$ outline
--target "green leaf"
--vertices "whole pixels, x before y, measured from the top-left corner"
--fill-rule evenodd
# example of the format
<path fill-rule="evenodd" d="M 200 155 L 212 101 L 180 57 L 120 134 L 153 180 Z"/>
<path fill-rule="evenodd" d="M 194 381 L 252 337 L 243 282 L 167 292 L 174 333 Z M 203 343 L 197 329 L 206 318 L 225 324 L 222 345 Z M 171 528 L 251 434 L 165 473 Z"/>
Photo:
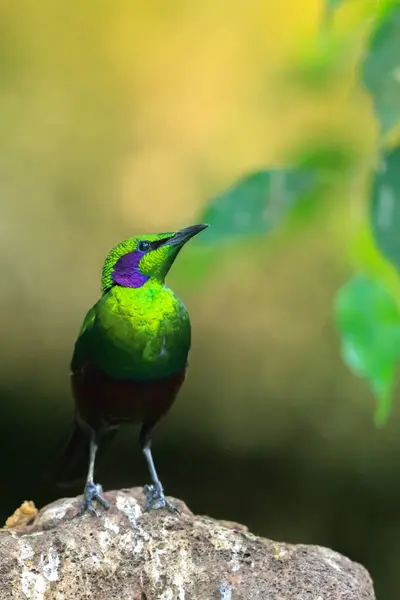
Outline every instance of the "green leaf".
<path fill-rule="evenodd" d="M 386 0 L 378 5 L 378 10 L 376 16 L 376 27 L 372 35 L 368 51 L 363 64 L 363 76 L 365 83 L 373 98 L 379 121 L 382 135 L 387 134 L 400 120 L 400 6 L 398 2 Z"/>
<path fill-rule="evenodd" d="M 222 242 L 234 240 L 240 237 L 266 233 L 282 222 L 289 210 L 297 204 L 308 200 L 315 184 L 315 176 L 311 171 L 295 169 L 277 169 L 257 172 L 245 177 L 236 185 L 220 195 L 212 199 L 201 218 L 203 222 L 209 223 L 211 227 L 199 238 L 198 243 Z"/>
<path fill-rule="evenodd" d="M 399 308 L 395 300 L 378 281 L 361 275 L 354 278 L 340 289 L 336 298 L 335 309 L 336 322 L 341 335 L 341 353 L 344 361 L 354 373 L 368 381 L 377 399 L 377 406 L 375 414 L 375 421 L 378 426 L 382 426 L 386 421 L 391 409 L 392 400 L 397 364 L 400 357 L 400 313 Z"/>
<path fill-rule="evenodd" d="M 352 241 L 350 249 L 350 259 L 355 271 L 362 272 L 373 279 L 377 280 L 396 298 L 400 298 L 400 279 L 396 268 L 382 253 L 376 242 L 369 222 L 365 222 L 358 230 Z"/>
<path fill-rule="evenodd" d="M 396 267 L 400 273 L 400 148 L 396 148 L 394 151 L 383 157 L 380 170 L 375 177 L 372 189 L 371 212 L 371 225 L 375 240 L 380 249 L 383 253 Z"/>

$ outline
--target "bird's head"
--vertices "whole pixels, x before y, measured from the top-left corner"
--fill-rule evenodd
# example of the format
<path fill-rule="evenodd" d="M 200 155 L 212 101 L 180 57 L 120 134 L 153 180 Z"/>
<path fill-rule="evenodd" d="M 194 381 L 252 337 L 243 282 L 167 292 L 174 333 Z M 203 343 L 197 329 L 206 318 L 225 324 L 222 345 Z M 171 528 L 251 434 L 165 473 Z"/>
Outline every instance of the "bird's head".
<path fill-rule="evenodd" d="M 177 255 L 186 242 L 209 226 L 200 223 L 174 232 L 155 234 L 146 234 L 130 238 L 122 242 L 113 248 L 107 256 L 103 266 L 102 277 L 102 290 L 103 294 L 116 285 L 124 287 L 138 288 L 145 284 L 151 278 L 163 282 Z"/>

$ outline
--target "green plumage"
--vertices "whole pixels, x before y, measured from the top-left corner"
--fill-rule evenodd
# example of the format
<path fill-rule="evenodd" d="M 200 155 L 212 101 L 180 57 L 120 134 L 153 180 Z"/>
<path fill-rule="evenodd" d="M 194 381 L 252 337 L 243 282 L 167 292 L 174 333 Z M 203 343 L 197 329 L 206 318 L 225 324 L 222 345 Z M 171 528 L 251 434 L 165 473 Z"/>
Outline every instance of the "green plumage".
<path fill-rule="evenodd" d="M 155 279 L 151 277 L 141 288 L 113 287 L 103 295 L 86 316 L 76 344 L 71 366 L 72 372 L 76 371 L 88 361 L 93 361 L 106 373 L 114 378 L 143 380 L 161 378 L 172 374 L 185 367 L 190 344 L 190 325 L 189 316 L 182 302 L 169 288 Z"/>

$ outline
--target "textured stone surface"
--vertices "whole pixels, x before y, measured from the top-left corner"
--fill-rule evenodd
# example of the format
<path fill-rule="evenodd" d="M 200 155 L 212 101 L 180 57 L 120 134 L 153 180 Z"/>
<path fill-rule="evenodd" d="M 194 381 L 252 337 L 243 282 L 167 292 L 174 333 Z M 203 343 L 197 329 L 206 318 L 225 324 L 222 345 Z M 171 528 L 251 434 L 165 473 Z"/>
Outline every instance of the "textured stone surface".
<path fill-rule="evenodd" d="M 0 599 L 31 600 L 176 600 L 371 600 L 375 598 L 370 577 L 363 567 L 328 549 L 316 546 L 293 545 L 278 543 L 251 535 L 244 526 L 193 515 L 182 502 L 172 499 L 183 511 L 179 517 L 162 510 L 146 513 L 142 511 L 144 496 L 141 488 L 106 493 L 113 507 L 96 518 L 90 515 L 74 518 L 79 498 L 59 500 L 41 510 L 32 523 L 21 531 L 3 530 L 0 535 Z"/>

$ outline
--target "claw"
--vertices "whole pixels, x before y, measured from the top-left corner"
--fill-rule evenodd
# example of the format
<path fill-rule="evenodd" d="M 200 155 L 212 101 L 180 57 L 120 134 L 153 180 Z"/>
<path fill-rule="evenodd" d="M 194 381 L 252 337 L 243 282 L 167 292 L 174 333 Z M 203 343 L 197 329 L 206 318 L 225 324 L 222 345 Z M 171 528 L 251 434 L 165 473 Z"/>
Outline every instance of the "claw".
<path fill-rule="evenodd" d="M 99 515 L 94 506 L 94 501 L 96 501 L 106 510 L 110 509 L 110 504 L 106 501 L 102 494 L 103 494 L 102 485 L 91 482 L 86 485 L 84 492 L 84 497 L 83 501 L 78 509 L 77 516 L 82 516 L 86 511 L 95 516 L 98 517 Z"/>
<path fill-rule="evenodd" d="M 165 508 L 170 512 L 179 515 L 180 511 L 177 507 L 166 500 L 161 484 L 154 484 L 150 485 L 144 485 L 144 491 L 146 498 L 146 504 L 144 510 L 148 511 L 156 509 Z"/>

